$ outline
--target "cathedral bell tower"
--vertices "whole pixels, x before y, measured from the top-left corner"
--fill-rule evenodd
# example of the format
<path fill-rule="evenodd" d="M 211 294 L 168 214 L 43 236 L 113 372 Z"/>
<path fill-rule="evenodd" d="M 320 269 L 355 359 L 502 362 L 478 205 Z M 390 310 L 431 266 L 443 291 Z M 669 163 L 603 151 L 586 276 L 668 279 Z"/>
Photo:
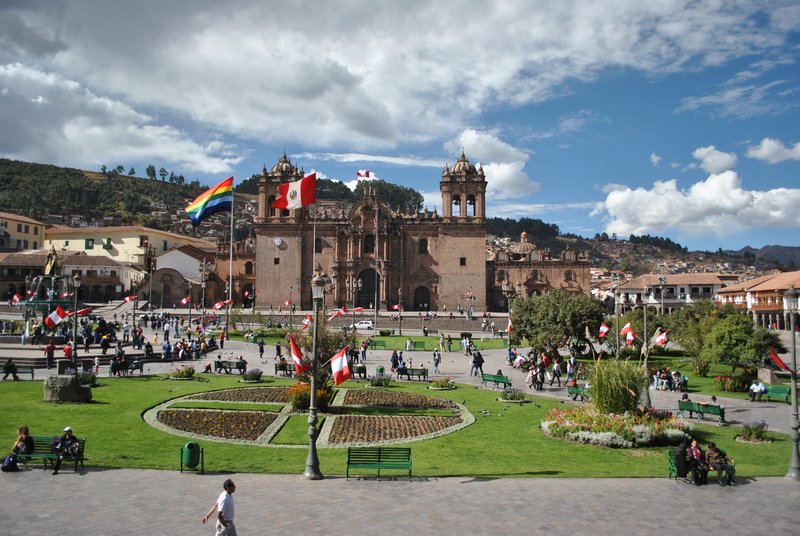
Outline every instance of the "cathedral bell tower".
<path fill-rule="evenodd" d="M 486 181 L 482 166 L 476 168 L 466 157 L 462 149 L 460 157 L 456 163 L 450 169 L 446 164 L 443 171 L 440 186 L 442 198 L 442 205 L 443 221 L 448 222 L 456 221 L 463 222 L 485 223 L 485 203 Z"/>
<path fill-rule="evenodd" d="M 273 202 L 280 196 L 279 185 L 284 183 L 297 181 L 303 178 L 304 172 L 302 168 L 298 170 L 297 166 L 293 165 L 285 153 L 268 173 L 265 165 L 262 169 L 262 173 L 258 180 L 258 219 L 259 223 L 295 222 L 303 219 L 306 208 L 286 210 L 272 208 Z"/>

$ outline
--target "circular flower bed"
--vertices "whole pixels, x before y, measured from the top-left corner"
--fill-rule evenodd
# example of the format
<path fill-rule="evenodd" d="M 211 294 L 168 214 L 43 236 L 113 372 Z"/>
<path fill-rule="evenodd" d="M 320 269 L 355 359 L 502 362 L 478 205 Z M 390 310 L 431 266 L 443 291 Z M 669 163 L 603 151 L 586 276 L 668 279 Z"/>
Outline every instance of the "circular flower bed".
<path fill-rule="evenodd" d="M 462 417 L 430 416 L 338 416 L 335 421 L 329 439 L 330 444 L 377 442 L 412 438 L 435 433 L 460 423 Z"/>
<path fill-rule="evenodd" d="M 256 440 L 277 417 L 275 413 L 244 411 L 177 410 L 160 410 L 157 416 L 158 421 L 167 426 L 183 431 L 227 439 Z"/>
<path fill-rule="evenodd" d="M 541 429 L 546 435 L 556 438 L 615 448 L 627 448 L 649 446 L 678 444 L 682 439 L 687 439 L 691 426 L 688 422 L 669 413 L 651 412 L 639 414 L 627 413 L 623 415 L 618 415 L 601 413 L 588 406 L 568 409 L 553 409 L 546 414 L 546 420 L 541 422 Z"/>

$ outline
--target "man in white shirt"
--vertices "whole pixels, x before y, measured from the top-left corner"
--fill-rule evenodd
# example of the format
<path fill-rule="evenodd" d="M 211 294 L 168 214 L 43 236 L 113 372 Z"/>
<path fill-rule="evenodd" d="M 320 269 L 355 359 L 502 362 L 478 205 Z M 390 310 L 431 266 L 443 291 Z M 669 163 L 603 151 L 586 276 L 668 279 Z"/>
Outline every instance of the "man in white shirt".
<path fill-rule="evenodd" d="M 217 519 L 215 536 L 236 536 L 236 529 L 234 523 L 234 504 L 232 495 L 236 487 L 234 483 L 231 479 L 227 479 L 223 484 L 223 491 L 207 513 L 202 519 L 202 523 L 205 524 L 216 509 L 217 513 Z"/>
<path fill-rule="evenodd" d="M 759 381 L 761 380 L 756 379 L 749 389 L 749 393 L 750 401 L 761 401 L 762 396 L 766 391 L 766 387 Z"/>

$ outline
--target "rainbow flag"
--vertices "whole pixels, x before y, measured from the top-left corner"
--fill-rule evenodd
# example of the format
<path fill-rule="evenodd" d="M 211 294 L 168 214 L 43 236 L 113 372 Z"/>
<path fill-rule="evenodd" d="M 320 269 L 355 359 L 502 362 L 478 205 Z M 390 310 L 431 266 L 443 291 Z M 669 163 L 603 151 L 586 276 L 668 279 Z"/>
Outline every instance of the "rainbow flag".
<path fill-rule="evenodd" d="M 204 218 L 220 211 L 232 210 L 233 196 L 233 177 L 230 177 L 217 185 L 211 188 L 199 196 L 190 204 L 185 209 L 189 215 L 192 222 L 193 226 L 198 226 Z"/>

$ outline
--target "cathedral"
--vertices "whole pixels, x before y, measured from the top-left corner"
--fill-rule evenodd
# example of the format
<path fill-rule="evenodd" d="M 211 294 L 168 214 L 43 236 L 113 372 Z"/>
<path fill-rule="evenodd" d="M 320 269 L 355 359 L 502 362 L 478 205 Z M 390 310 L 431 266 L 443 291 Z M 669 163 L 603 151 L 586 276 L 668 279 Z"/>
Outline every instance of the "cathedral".
<path fill-rule="evenodd" d="M 518 242 L 505 249 L 490 250 L 487 246 L 485 203 L 487 181 L 482 167 L 473 165 L 463 153 L 452 166 L 444 165 L 440 183 L 442 213 L 426 210 L 410 213 L 392 210 L 368 187 L 364 196 L 350 207 L 314 205 L 291 210 L 273 209 L 272 204 L 279 195 L 279 185 L 301 179 L 305 174 L 284 155 L 269 171 L 264 167 L 258 182 L 258 206 L 256 240 L 256 307 L 278 306 L 290 300 L 298 309 L 312 309 L 310 282 L 318 265 L 328 277 L 335 275 L 336 283 L 326 295 L 326 305 L 386 309 L 452 311 L 459 306 L 479 312 L 507 310 L 507 297 L 513 294 L 524 298 L 560 287 L 570 292 L 590 294 L 588 256 L 567 249 L 554 259 L 548 250 L 540 250 L 523 234 Z"/>

